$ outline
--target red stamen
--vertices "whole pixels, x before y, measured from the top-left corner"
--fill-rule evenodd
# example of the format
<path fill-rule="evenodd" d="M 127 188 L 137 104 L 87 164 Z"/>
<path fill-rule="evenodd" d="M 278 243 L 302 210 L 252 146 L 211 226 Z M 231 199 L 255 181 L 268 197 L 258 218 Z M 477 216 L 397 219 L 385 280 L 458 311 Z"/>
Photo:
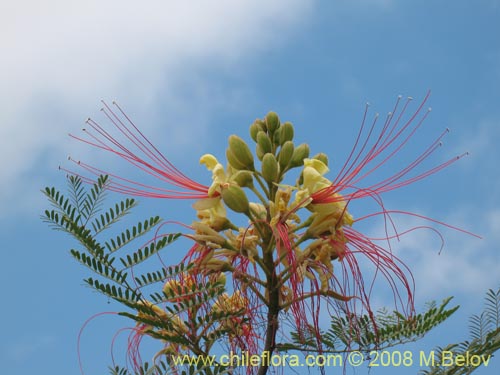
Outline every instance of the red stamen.
<path fill-rule="evenodd" d="M 112 177 L 109 186 L 109 190 L 129 195 L 171 199 L 200 199 L 208 197 L 208 187 L 198 183 L 188 177 L 178 170 L 144 135 L 119 106 L 115 103 L 118 113 L 114 112 L 104 101 L 102 110 L 109 121 L 139 153 L 134 152 L 116 138 L 100 124 L 91 119 L 85 121 L 91 129 L 83 129 L 89 139 L 83 138 L 69 134 L 71 137 L 95 147 L 114 154 L 118 156 L 147 174 L 154 177 L 167 184 L 180 189 L 171 189 L 152 186 L 115 175 L 81 162 L 76 162 L 80 167 L 94 175 L 106 174 Z M 80 176 L 86 182 L 94 182 L 91 178 Z M 64 169 L 69 173 L 79 175 L 71 171 Z"/>

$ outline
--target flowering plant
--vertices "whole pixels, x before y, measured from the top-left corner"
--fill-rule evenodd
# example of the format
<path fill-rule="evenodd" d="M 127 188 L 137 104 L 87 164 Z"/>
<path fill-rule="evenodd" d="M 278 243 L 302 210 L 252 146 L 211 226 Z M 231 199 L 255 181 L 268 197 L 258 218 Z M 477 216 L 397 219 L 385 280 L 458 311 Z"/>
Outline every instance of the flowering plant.
<path fill-rule="evenodd" d="M 446 310 L 447 300 L 438 308 L 434 306 L 424 315 L 416 315 L 413 298 L 414 284 L 410 270 L 391 250 L 391 240 L 415 228 L 398 233 L 393 216 L 405 214 L 445 226 L 449 225 L 413 213 L 386 209 L 382 199 L 384 193 L 415 182 L 450 165 L 463 156 L 455 157 L 428 170 L 418 171 L 419 166 L 438 148 L 445 131 L 405 167 L 374 182 L 370 179 L 402 154 L 405 146 L 421 126 L 428 113 L 424 108 L 428 95 L 409 116 L 411 98 L 405 101 L 400 98 L 382 123 L 376 118 L 369 124 L 367 107 L 352 152 L 333 178 L 328 178 L 329 160 L 325 153 L 310 154 L 309 145 L 294 142 L 294 125 L 283 121 L 272 111 L 249 127 L 255 151 L 238 135 L 229 136 L 225 162 L 210 154 L 201 155 L 200 161 L 211 174 L 211 184 L 200 184 L 179 171 L 143 134 L 119 106 L 104 105 L 103 112 L 117 135 L 92 119 L 87 120 L 86 137 L 73 137 L 118 156 L 161 182 L 160 186 L 152 186 L 104 171 L 76 160 L 83 173 L 68 170 L 71 195 L 68 199 L 54 188 L 46 188 L 45 193 L 56 209 L 45 211 L 44 219 L 56 227 L 75 236 L 83 246 L 83 250 L 71 250 L 72 255 L 98 276 L 85 279 L 90 286 L 126 306 L 128 310 L 118 313 L 136 321 L 128 342 L 129 364 L 137 373 L 148 371 L 142 362 L 139 349 L 143 337 L 156 338 L 162 345 L 154 356 L 152 369 L 159 373 L 181 373 L 174 356 L 184 353 L 203 358 L 224 347 L 233 353 L 271 354 L 283 351 L 324 351 L 326 347 L 342 352 L 349 351 L 354 343 L 361 349 L 377 348 L 420 336 L 448 317 L 456 308 Z M 128 198 L 106 210 L 101 208 L 104 191 L 142 197 L 192 200 L 196 220 L 184 225 L 185 233 L 160 234 L 163 223 L 159 217 L 152 217 L 103 242 L 98 236 L 128 213 L 136 204 L 135 198 Z M 370 305 L 377 279 L 382 279 L 394 296 L 394 315 L 376 316 Z M 181 264 L 166 266 L 160 251 L 182 237 L 191 242 Z M 357 229 L 359 223 L 373 217 L 383 218 L 387 230 L 378 238 L 372 238 Z M 203 366 L 198 363 L 188 365 L 206 373 L 234 372 L 239 367 L 233 363 Z M 363 215 L 351 210 L 352 203 L 362 199 L 372 199 L 380 209 Z M 264 361 L 244 369 L 249 373 L 266 374 L 272 364 Z M 154 236 L 135 251 L 130 252 L 130 243 L 152 231 Z M 322 316 L 332 316 L 332 332 L 326 333 L 320 328 Z M 155 269 L 140 273 L 147 261 L 156 263 Z M 94 184 L 87 193 L 82 182 Z M 128 370 L 116 367 L 113 372 L 123 374 Z"/>

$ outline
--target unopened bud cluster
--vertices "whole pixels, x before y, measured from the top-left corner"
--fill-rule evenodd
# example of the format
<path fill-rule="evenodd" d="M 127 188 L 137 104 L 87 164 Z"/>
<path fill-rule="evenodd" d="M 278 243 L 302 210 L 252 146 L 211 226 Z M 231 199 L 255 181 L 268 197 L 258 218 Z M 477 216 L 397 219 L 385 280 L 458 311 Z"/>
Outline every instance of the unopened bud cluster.
<path fill-rule="evenodd" d="M 250 127 L 250 136 L 254 143 L 253 147 L 237 135 L 230 135 L 226 152 L 227 163 L 224 167 L 213 155 L 205 154 L 200 160 L 213 174 L 208 198 L 198 201 L 194 206 L 198 213 L 199 221 L 192 224 L 195 231 L 193 238 L 199 245 L 200 258 L 197 263 L 209 273 L 232 271 L 237 257 L 244 257 L 252 263 L 274 268 L 278 264 L 298 274 L 300 279 L 318 277 L 324 290 L 328 289 L 328 277 L 333 271 L 332 260 L 341 257 L 346 240 L 342 231 L 343 226 L 352 224 L 352 218 L 346 209 L 346 204 L 338 193 L 330 193 L 336 198 L 322 202 L 313 198 L 315 193 L 332 187 L 332 183 L 322 175 L 328 173 L 328 157 L 321 152 L 311 158 L 309 146 L 305 144 L 294 145 L 294 126 L 289 122 L 282 123 L 276 112 L 269 112 L 264 118 L 255 120 Z M 228 218 L 226 209 L 247 216 L 248 227 L 238 227 Z M 294 168 L 299 168 L 295 174 L 296 183 L 286 184 L 287 173 Z M 265 265 L 266 254 L 272 253 L 273 264 Z M 279 252 L 280 247 L 293 254 L 289 257 Z M 295 259 L 293 265 L 286 259 Z M 317 271 L 318 275 L 313 275 L 311 270 Z M 298 235 L 298 229 L 302 229 L 302 234 Z M 248 198 L 255 197 L 255 202 Z M 301 249 L 299 243 L 306 247 Z M 289 287 L 282 285 L 283 290 Z"/>

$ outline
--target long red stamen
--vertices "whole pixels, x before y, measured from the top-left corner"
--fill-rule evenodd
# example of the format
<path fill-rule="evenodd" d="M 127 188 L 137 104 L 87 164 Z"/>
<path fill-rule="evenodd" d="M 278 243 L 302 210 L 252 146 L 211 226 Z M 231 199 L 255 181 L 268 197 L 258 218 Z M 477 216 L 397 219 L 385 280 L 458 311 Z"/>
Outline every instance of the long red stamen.
<path fill-rule="evenodd" d="M 133 151 L 121 142 L 102 126 L 90 118 L 86 122 L 90 129 L 83 129 L 88 139 L 69 134 L 71 137 L 97 148 L 113 153 L 144 172 L 167 184 L 180 189 L 171 189 L 152 186 L 118 176 L 81 162 L 75 162 L 82 168 L 94 175 L 106 174 L 112 177 L 109 187 L 112 191 L 138 196 L 172 199 L 200 199 L 208 197 L 208 187 L 198 183 L 188 177 L 178 170 L 145 136 L 117 104 L 113 103 L 118 110 L 118 114 L 110 106 L 103 102 L 104 106 L 102 110 L 106 117 L 113 126 L 138 152 Z M 81 176 L 85 182 L 93 182 L 90 178 Z M 66 170 L 72 174 L 76 173 Z"/>
<path fill-rule="evenodd" d="M 407 109 L 411 98 L 408 99 L 397 117 L 395 116 L 400 99 L 398 98 L 393 112 L 389 114 L 382 128 L 373 145 L 366 151 L 369 140 L 373 133 L 377 117 L 377 115 L 364 140 L 362 135 L 365 127 L 367 108 L 365 112 L 360 129 L 354 146 L 346 162 L 330 186 L 312 194 L 313 203 L 328 203 L 352 200 L 387 192 L 416 182 L 447 167 L 468 154 L 467 153 L 454 157 L 442 163 L 419 174 L 410 177 L 406 177 L 427 159 L 442 145 L 441 140 L 449 132 L 448 128 L 418 156 L 405 167 L 392 175 L 368 186 L 364 187 L 359 186 L 362 181 L 379 169 L 385 164 L 396 157 L 421 126 L 428 115 L 429 110 L 415 123 L 416 118 L 421 111 L 429 96 L 429 91 L 417 109 L 405 123 L 399 126 L 402 121 L 402 117 Z M 335 196 L 335 193 L 341 193 L 343 196 Z M 371 165 L 370 169 L 364 170 Z M 392 146 L 392 151 L 388 149 Z"/>
<path fill-rule="evenodd" d="M 376 244 L 359 232 L 351 228 L 345 228 L 344 231 L 349 244 L 350 251 L 346 252 L 345 258 L 350 266 L 350 271 L 355 283 L 355 290 L 362 295 L 366 295 L 368 303 L 378 273 L 382 274 L 393 291 L 395 305 L 400 307 L 401 311 L 405 312 L 409 314 L 413 313 L 413 308 L 414 280 L 410 269 L 398 258 L 389 251 Z M 353 255 L 357 253 L 360 253 L 375 265 L 375 272 L 367 292 L 365 289 L 365 284 L 364 279 L 358 267 L 356 258 Z M 398 284 L 399 282 L 406 294 L 406 298 L 403 298 Z"/>

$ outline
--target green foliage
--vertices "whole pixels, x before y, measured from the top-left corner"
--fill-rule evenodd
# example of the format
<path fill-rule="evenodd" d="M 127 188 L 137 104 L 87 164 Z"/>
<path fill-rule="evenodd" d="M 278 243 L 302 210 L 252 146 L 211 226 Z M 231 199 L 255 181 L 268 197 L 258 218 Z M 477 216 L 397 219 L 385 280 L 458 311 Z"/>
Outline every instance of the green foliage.
<path fill-rule="evenodd" d="M 95 184 L 87 191 L 83 188 L 81 179 L 74 176 L 68 176 L 69 197 L 67 197 L 53 187 L 42 190 L 54 208 L 45 211 L 42 220 L 48 223 L 52 228 L 69 233 L 82 245 L 84 249 L 71 249 L 70 253 L 77 261 L 92 271 L 98 278 L 89 277 L 85 281 L 89 286 L 111 298 L 129 305 L 133 304 L 142 298 L 142 294 L 127 271 L 131 268 L 138 265 L 170 244 L 178 238 L 180 234 L 170 234 L 162 237 L 145 245 L 138 247 L 136 251 L 131 252 L 126 246 L 143 236 L 160 223 L 160 217 L 152 217 L 124 230 L 116 236 L 104 241 L 99 241 L 98 236 L 129 213 L 136 204 L 134 199 L 125 199 L 104 210 L 103 205 L 103 200 L 106 195 L 106 188 L 109 181 L 107 176 L 100 176 Z M 163 280 L 183 271 L 180 269 L 163 269 Z M 119 250 L 123 252 L 123 256 L 119 258 L 121 266 L 115 264 L 116 257 L 112 255 Z M 136 275 L 135 278 L 149 280 L 148 275 Z M 158 276 L 155 281 L 161 281 Z M 106 278 L 109 282 L 102 281 Z"/>
<path fill-rule="evenodd" d="M 497 290 L 489 289 L 485 298 L 485 307 L 481 314 L 471 316 L 469 322 L 469 329 L 470 339 L 459 343 L 449 345 L 443 348 L 439 347 L 436 351 L 438 353 L 435 361 L 436 365 L 427 370 L 423 370 L 419 373 L 423 375 L 436 375 L 469 374 L 481 367 L 479 366 L 457 365 L 452 365 L 442 366 L 442 355 L 444 351 L 451 352 L 456 356 L 468 354 L 470 356 L 476 355 L 485 356 L 482 358 L 487 358 L 494 355 L 495 352 L 500 349 L 500 288 Z"/>
<path fill-rule="evenodd" d="M 165 375 L 214 375 L 232 374 L 234 370 L 218 364 L 217 366 L 210 366 L 206 365 L 201 361 L 197 364 L 178 365 L 174 370 L 170 365 L 163 361 L 159 361 L 155 365 L 151 366 L 147 363 L 143 364 L 140 369 L 134 372 L 130 372 L 128 369 L 117 366 L 110 368 L 110 375 L 156 375 L 160 374 Z"/>
<path fill-rule="evenodd" d="M 311 333 L 309 336 L 292 333 L 292 342 L 280 345 L 279 350 L 298 350 L 302 351 L 339 353 L 351 350 L 356 350 L 367 353 L 373 350 L 379 350 L 401 344 L 414 341 L 422 337 L 433 328 L 440 324 L 455 312 L 460 307 L 447 308 L 452 297 L 445 299 L 438 307 L 435 302 L 427 304 L 426 312 L 407 318 L 395 311 L 391 313 L 381 309 L 376 316 L 350 314 L 344 317 L 332 317 L 331 325 L 329 330 L 321 333 L 321 348 L 317 342 L 317 337 Z"/>
<path fill-rule="evenodd" d="M 41 218 L 52 228 L 69 234 L 76 239 L 81 246 L 77 249 L 71 249 L 70 253 L 76 260 L 90 271 L 90 276 L 84 280 L 88 286 L 127 308 L 118 314 L 132 320 L 142 329 L 140 333 L 161 340 L 162 347 L 185 348 L 185 352 L 206 355 L 214 343 L 231 333 L 221 322 L 240 315 L 242 311 L 223 312 L 210 310 L 207 306 L 213 306 L 214 302 L 225 292 L 225 282 L 194 280 L 188 289 L 158 292 L 166 281 L 187 276 L 194 264 L 183 264 L 167 267 L 162 267 L 154 271 L 140 272 L 143 264 L 179 238 L 180 234 L 155 235 L 152 240 L 143 240 L 144 236 L 156 228 L 161 222 L 160 217 L 154 216 L 136 223 L 117 232 L 115 226 L 123 218 L 137 205 L 135 200 L 127 198 L 108 207 L 104 207 L 104 199 L 109 181 L 107 176 L 100 176 L 94 185 L 86 190 L 80 178 L 68 175 L 69 194 L 65 195 L 53 187 L 47 187 L 43 191 L 53 208 L 45 211 Z M 169 374 L 173 368 L 167 357 L 166 363 L 157 360 L 152 368 L 145 363 L 139 370 L 135 369 L 133 374 Z M 221 374 L 225 372 L 223 365 L 216 368 L 198 365 L 186 365 L 183 374 Z M 110 369 L 112 374 L 121 375 L 132 374 L 127 368 L 114 367 Z M 114 229 L 107 238 L 103 236 L 112 228 Z M 185 334 L 188 326 L 190 334 Z M 143 245 L 136 245 L 142 240 Z"/>
<path fill-rule="evenodd" d="M 46 210 L 43 219 L 56 229 L 71 232 L 71 230 L 68 226 L 72 223 L 85 227 L 96 215 L 100 211 L 105 195 L 106 185 L 109 183 L 108 176 L 100 176 L 88 193 L 84 188 L 80 178 L 73 176 L 68 176 L 69 197 L 66 197 L 55 188 L 45 187 L 44 193 L 56 210 Z M 127 199 L 123 204 L 123 209 L 120 205 L 120 214 L 113 210 L 113 215 L 117 216 L 116 221 L 127 213 L 135 204 L 134 199 Z M 102 230 L 114 222 L 112 218 L 107 219 L 105 214 L 102 223 L 93 230 Z"/>

